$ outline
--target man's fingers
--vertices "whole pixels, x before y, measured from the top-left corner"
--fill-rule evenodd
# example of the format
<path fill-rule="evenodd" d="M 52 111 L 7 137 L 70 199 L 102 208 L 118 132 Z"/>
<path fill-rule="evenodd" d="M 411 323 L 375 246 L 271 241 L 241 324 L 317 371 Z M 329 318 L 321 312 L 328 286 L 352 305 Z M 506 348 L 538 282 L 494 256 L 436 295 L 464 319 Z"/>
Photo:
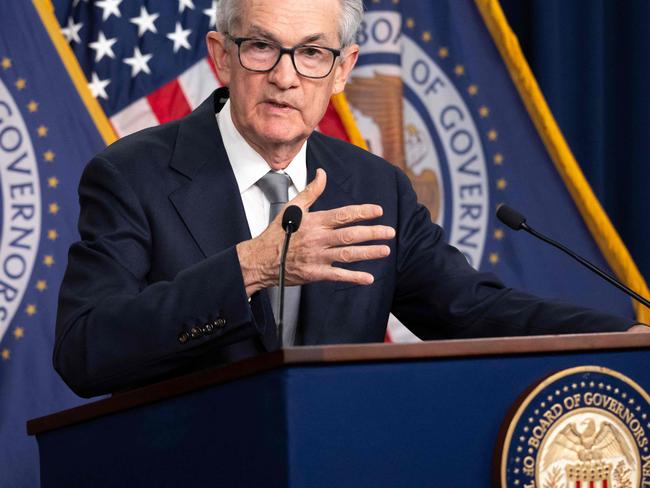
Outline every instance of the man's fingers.
<path fill-rule="evenodd" d="M 299 193 L 295 198 L 288 202 L 288 205 L 298 205 L 303 211 L 307 211 L 321 195 L 325 189 L 327 177 L 326 173 L 322 168 L 317 169 L 315 178 L 306 186 L 304 190 Z"/>
<path fill-rule="evenodd" d="M 372 204 L 363 204 L 359 205 L 351 205 L 321 212 L 319 216 L 321 222 L 326 226 L 331 228 L 335 228 L 363 221 L 374 219 L 383 216 L 383 210 L 381 206 Z"/>
<path fill-rule="evenodd" d="M 329 281 L 344 282 L 361 285 L 369 285 L 374 282 L 374 278 L 372 274 L 364 272 L 347 270 L 342 268 L 331 266 L 321 266 L 318 271 L 313 274 L 313 279 L 310 281 Z"/>
<path fill-rule="evenodd" d="M 373 226 L 358 226 L 348 227 L 331 231 L 328 242 L 332 246 L 348 246 L 354 244 L 358 244 L 370 241 L 385 240 L 391 239 L 395 236 L 395 232 L 392 227 L 381 225 Z"/>
<path fill-rule="evenodd" d="M 390 248 L 386 245 L 371 245 L 367 246 L 350 246 L 328 249 L 325 253 L 329 262 L 349 263 L 385 258 L 390 255 Z"/>

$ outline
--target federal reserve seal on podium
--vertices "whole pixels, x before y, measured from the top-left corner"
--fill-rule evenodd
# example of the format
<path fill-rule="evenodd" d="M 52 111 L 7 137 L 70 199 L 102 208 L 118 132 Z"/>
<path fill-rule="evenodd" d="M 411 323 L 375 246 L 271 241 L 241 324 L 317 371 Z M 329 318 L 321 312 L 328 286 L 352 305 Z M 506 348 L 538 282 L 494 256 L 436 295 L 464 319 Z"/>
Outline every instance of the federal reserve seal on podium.
<path fill-rule="evenodd" d="M 632 488 L 650 486 L 650 449 L 648 437 L 650 430 L 650 398 L 645 390 L 631 379 L 616 371 L 598 366 L 582 366 L 561 371 L 545 379 L 524 398 L 504 426 L 505 434 L 500 441 L 497 452 L 500 483 L 501 487 L 586 488 Z"/>

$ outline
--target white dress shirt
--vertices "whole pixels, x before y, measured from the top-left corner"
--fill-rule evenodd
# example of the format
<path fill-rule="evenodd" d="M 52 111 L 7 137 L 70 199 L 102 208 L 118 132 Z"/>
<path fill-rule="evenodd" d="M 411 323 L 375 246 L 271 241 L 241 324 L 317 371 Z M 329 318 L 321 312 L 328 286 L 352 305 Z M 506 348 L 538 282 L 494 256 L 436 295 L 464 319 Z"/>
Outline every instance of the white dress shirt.
<path fill-rule="evenodd" d="M 270 209 L 270 203 L 260 188 L 255 183 L 272 169 L 263 158 L 249 145 L 236 128 L 233 122 L 230 109 L 230 101 L 228 100 L 216 116 L 218 125 L 224 145 L 238 185 L 251 235 L 253 239 L 263 232 L 268 225 Z M 289 199 L 293 198 L 305 188 L 307 176 L 306 163 L 306 141 L 298 153 L 284 171 L 291 179 L 291 184 L 289 188 Z"/>

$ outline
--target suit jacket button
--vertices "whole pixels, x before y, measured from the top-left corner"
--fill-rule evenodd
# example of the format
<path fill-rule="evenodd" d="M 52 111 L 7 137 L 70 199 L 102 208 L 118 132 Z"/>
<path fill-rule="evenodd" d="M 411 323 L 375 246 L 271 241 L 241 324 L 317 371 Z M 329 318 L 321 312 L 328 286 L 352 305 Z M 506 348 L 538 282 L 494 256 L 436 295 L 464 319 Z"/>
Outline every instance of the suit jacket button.
<path fill-rule="evenodd" d="M 202 331 L 203 333 L 208 335 L 213 333 L 214 329 L 214 327 L 212 323 L 207 323 L 202 327 Z"/>
<path fill-rule="evenodd" d="M 186 332 L 184 331 L 180 333 L 177 338 L 179 343 L 183 344 L 187 343 L 189 339 L 189 334 Z"/>
<path fill-rule="evenodd" d="M 190 335 L 192 339 L 195 339 L 201 337 L 203 333 L 202 332 L 201 328 L 197 326 L 195 326 L 190 329 Z"/>

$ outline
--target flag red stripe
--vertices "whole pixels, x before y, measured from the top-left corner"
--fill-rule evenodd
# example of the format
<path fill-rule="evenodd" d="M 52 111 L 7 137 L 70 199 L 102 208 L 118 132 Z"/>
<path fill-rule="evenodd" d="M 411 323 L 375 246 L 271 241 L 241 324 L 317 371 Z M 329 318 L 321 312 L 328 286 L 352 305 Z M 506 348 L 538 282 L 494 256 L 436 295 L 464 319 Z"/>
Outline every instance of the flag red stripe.
<path fill-rule="evenodd" d="M 155 115 L 161 124 L 167 122 L 183 117 L 191 112 L 191 107 L 185 96 L 181 87 L 177 79 L 175 79 L 148 95 L 147 99 Z"/>
<path fill-rule="evenodd" d="M 326 112 L 319 124 L 320 131 L 328 135 L 349 142 L 351 141 L 338 114 L 332 104 L 330 103 L 327 108 Z"/>

